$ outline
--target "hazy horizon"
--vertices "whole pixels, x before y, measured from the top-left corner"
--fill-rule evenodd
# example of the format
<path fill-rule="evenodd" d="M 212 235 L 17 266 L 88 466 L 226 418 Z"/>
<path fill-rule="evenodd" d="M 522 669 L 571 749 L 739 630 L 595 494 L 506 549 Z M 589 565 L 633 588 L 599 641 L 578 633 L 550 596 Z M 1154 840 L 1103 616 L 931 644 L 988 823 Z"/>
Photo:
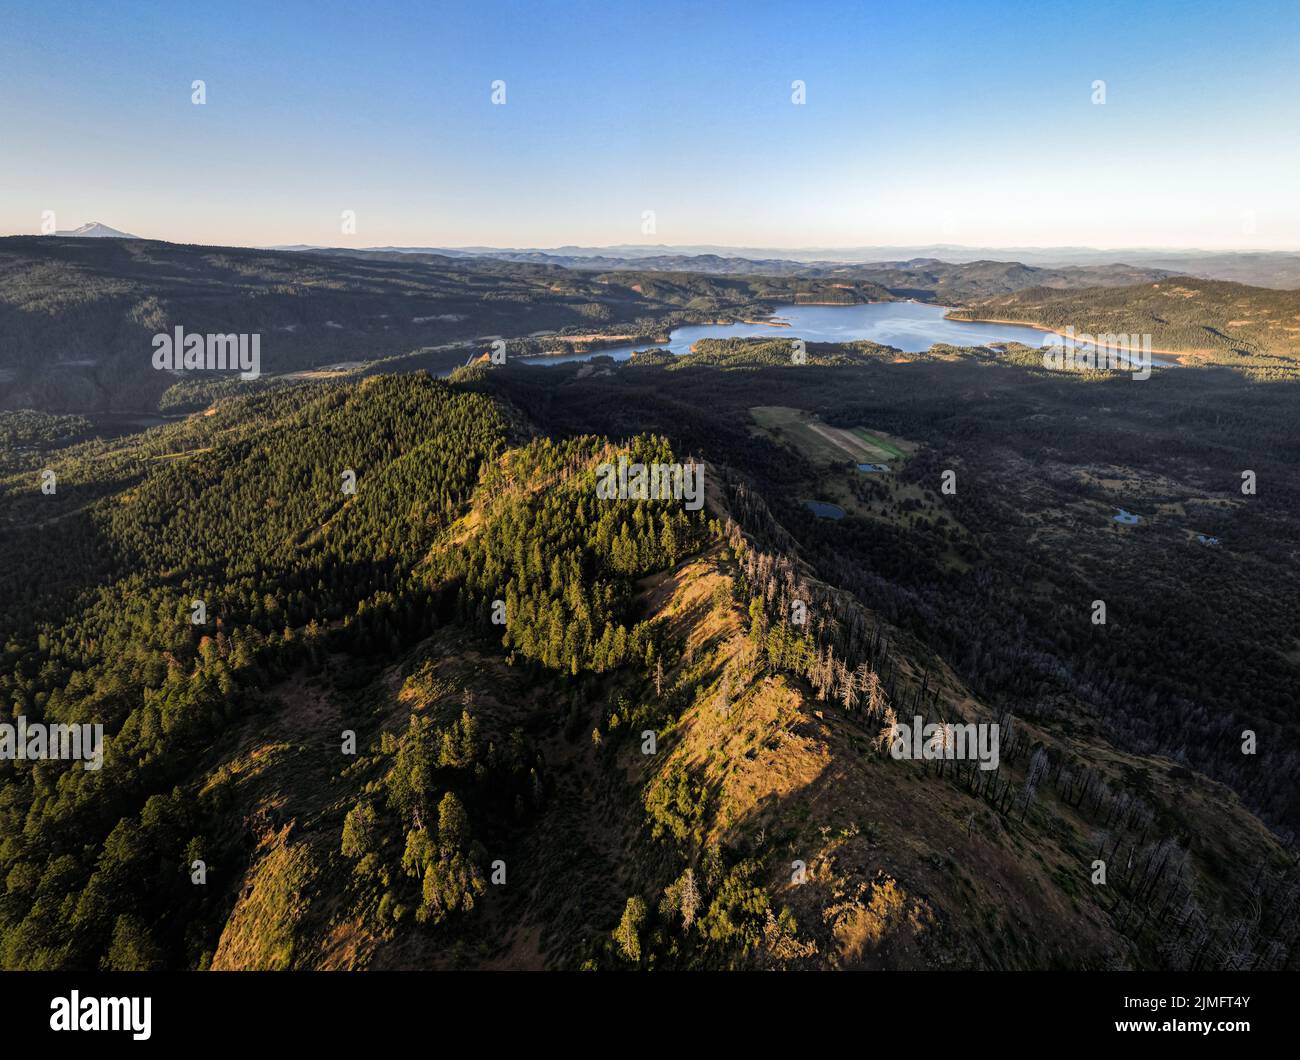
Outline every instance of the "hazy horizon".
<path fill-rule="evenodd" d="M 304 248 L 408 251 L 441 250 L 471 253 L 488 251 L 549 253 L 563 251 L 611 252 L 620 251 L 662 252 L 666 254 L 697 255 L 726 251 L 741 257 L 753 252 L 802 254 L 851 254 L 866 251 L 896 251 L 955 250 L 959 251 L 1113 253 L 1127 252 L 1220 255 L 1243 254 L 1300 254 L 1300 244 L 1289 246 L 1228 246 L 1217 248 L 1203 246 L 1060 244 L 981 244 L 912 242 L 891 244 L 799 245 L 786 246 L 687 242 L 677 243 L 647 243 L 583 244 L 568 242 L 545 245 L 514 245 L 481 243 L 447 244 L 400 243 L 355 245 L 346 241 L 311 243 L 303 241 L 276 243 L 259 242 L 247 243 L 222 240 L 210 245 L 268 250 Z M 129 237 L 160 242 L 186 243 L 191 241 L 125 231 L 117 226 L 93 218 L 69 229 L 47 234 L 61 238 L 72 238 L 72 231 L 85 225 L 100 224 L 119 230 Z M 43 233 L 28 231 L 4 231 L 0 237 L 38 235 Z"/>

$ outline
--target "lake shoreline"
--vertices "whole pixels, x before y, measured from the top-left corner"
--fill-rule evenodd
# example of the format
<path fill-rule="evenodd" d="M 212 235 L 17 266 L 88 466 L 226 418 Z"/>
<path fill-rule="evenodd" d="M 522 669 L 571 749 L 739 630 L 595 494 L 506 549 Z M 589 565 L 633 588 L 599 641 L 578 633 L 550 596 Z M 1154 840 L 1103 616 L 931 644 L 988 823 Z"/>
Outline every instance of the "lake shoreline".
<path fill-rule="evenodd" d="M 944 319 L 951 320 L 955 323 L 980 323 L 1016 325 L 1031 328 L 1064 338 L 1071 338 L 1060 331 L 1040 323 L 996 318 L 952 318 L 945 312 Z M 1171 357 L 1179 361 L 1180 365 L 1186 365 L 1182 358 L 1195 358 L 1201 355 L 1208 355 L 1211 351 L 1180 351 L 1153 347 L 1151 353 Z"/>
<path fill-rule="evenodd" d="M 599 349 L 565 351 L 555 350 L 526 355 L 523 362 L 545 367 L 605 356 L 620 362 L 646 350 L 665 351 L 678 355 L 689 354 L 703 338 L 764 338 L 777 329 L 800 336 L 810 344 L 840 344 L 865 341 L 894 350 L 904 360 L 907 355 L 927 353 L 937 345 L 976 348 L 1015 342 L 1031 346 L 1041 345 L 1040 338 L 1045 329 L 1012 322 L 957 321 L 946 316 L 958 308 L 909 298 L 861 302 L 773 303 L 765 319 L 748 318 L 680 325 L 670 330 L 666 341 L 616 345 L 601 343 Z"/>
<path fill-rule="evenodd" d="M 875 299 L 853 302 L 818 300 L 776 304 L 767 318 L 737 317 L 715 319 L 698 324 L 680 324 L 669 330 L 665 338 L 659 339 L 650 336 L 602 335 L 591 334 L 575 336 L 530 334 L 527 339 L 548 338 L 573 344 L 576 348 L 565 351 L 558 350 L 527 354 L 525 359 L 530 363 L 543 363 L 558 358 L 597 356 L 605 349 L 621 349 L 628 345 L 628 338 L 633 339 L 633 345 L 645 339 L 644 349 L 664 348 L 670 345 L 672 332 L 684 327 L 743 325 L 777 328 L 791 328 L 792 324 L 778 315 L 780 310 L 810 307 L 854 308 L 862 306 L 904 304 L 935 305 L 912 298 L 883 300 Z"/>

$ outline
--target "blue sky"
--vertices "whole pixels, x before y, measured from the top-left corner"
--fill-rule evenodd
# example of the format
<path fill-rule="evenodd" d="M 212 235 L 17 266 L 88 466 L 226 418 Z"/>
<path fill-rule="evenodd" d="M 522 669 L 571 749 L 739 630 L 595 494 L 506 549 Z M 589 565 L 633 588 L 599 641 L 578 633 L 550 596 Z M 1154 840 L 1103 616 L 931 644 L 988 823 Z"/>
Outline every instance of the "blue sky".
<path fill-rule="evenodd" d="M 0 2 L 0 234 L 38 231 L 46 209 L 63 229 L 94 219 L 143 236 L 200 243 L 524 246 L 711 243 L 773 247 L 914 244 L 1261 247 L 1300 249 L 1300 31 L 1294 3 L 780 3 L 465 2 L 272 3 Z M 207 104 L 191 104 L 193 80 L 207 82 Z M 492 105 L 492 81 L 506 82 L 506 105 Z M 341 233 L 342 211 L 356 211 L 356 234 Z M 791 103 L 793 80 L 806 82 L 806 104 Z M 1106 104 L 1092 103 L 1095 80 L 1106 81 Z M 654 211 L 654 233 L 643 233 L 645 211 Z"/>

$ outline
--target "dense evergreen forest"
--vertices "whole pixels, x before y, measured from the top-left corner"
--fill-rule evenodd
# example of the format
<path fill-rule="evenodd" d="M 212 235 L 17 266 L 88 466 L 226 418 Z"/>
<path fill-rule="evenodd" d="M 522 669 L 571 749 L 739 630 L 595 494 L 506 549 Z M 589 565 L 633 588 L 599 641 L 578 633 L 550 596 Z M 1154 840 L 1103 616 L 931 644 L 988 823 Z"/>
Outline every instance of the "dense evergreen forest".
<path fill-rule="evenodd" d="M 201 833 L 225 828 L 217 798 L 205 798 L 189 784 L 202 750 L 243 710 L 257 710 L 258 689 L 268 680 L 342 642 L 363 653 L 393 649 L 429 623 L 427 590 L 415 589 L 413 567 L 435 534 L 461 513 L 482 462 L 502 447 L 504 426 L 489 403 L 417 376 L 377 379 L 359 388 L 305 388 L 240 402 L 224 414 L 160 433 L 140 450 L 114 451 L 99 442 L 75 448 L 55 463 L 62 480 L 44 518 L 6 527 L 4 696 L 11 714 L 35 722 L 102 723 L 110 739 L 102 773 L 56 763 L 3 765 L 6 967 L 199 961 L 204 923 L 185 875 L 159 878 L 158 864 L 221 859 Z M 130 489 L 84 505 L 76 495 L 103 456 L 116 466 L 111 480 Z M 356 494 L 343 492 L 341 475 L 356 472 Z M 51 571 L 53 587 L 29 576 L 37 568 Z"/>
<path fill-rule="evenodd" d="M 663 439 L 638 438 L 621 447 L 597 438 L 558 444 L 537 438 L 496 463 L 512 432 L 494 402 L 419 375 L 376 377 L 356 386 L 308 385 L 244 399 L 127 444 L 92 442 L 40 456 L 18 453 L 6 483 L 4 693 L 7 721 L 103 725 L 109 738 L 102 772 L 56 762 L 3 764 L 3 966 L 8 967 L 134 967 L 212 964 L 226 908 L 197 901 L 189 866 L 247 858 L 220 783 L 196 784 L 213 742 L 243 717 L 271 708 L 262 690 L 298 670 L 318 674 L 329 658 L 394 658 L 445 620 L 499 641 L 511 656 L 557 674 L 653 669 L 663 648 L 652 625 L 636 620 L 632 582 L 700 548 L 710 529 L 678 504 L 595 501 L 595 463 L 617 451 L 640 461 L 673 459 Z M 405 734 L 383 733 L 374 754 L 388 762 L 382 807 L 404 821 L 390 875 L 384 838 L 389 821 L 369 798 L 354 804 L 343 824 L 340 853 L 390 882 L 378 900 L 385 916 L 410 907 L 421 922 L 472 907 L 483 867 L 467 853 L 472 824 L 456 787 L 477 814 L 543 797 L 537 767 L 519 730 L 492 735 L 464 705 L 444 729 L 432 716 L 411 716 Z M 474 490 L 494 499 L 474 514 L 484 531 L 457 547 L 432 547 L 465 513 Z M 59 477 L 53 494 L 24 486 L 46 459 Z M 417 673 L 412 684 L 426 698 L 447 694 L 444 682 Z M 428 784 L 443 772 L 463 779 L 434 799 Z M 493 603 L 500 600 L 509 619 L 493 633 Z M 337 743 L 340 733 L 317 732 L 316 745 Z"/>

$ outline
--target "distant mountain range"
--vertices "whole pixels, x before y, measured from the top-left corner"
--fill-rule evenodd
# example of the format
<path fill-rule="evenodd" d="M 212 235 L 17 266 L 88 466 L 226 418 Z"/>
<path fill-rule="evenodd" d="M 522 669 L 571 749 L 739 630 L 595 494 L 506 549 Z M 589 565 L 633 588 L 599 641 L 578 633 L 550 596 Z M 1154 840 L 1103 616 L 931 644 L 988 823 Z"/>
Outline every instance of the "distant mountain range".
<path fill-rule="evenodd" d="M 436 256 L 446 259 L 487 259 L 601 272 L 625 271 L 688 272 L 710 275 L 791 276 L 850 276 L 886 282 L 879 277 L 891 273 L 890 288 L 911 286 L 908 274 L 941 266 L 974 265 L 980 268 L 1026 266 L 1056 271 L 1056 277 L 1036 281 L 1047 286 L 1086 286 L 1089 270 L 1097 270 L 1089 282 L 1101 286 L 1145 282 L 1172 274 L 1237 282 L 1283 290 L 1300 289 L 1300 251 L 1220 251 L 1142 247 L 1111 249 L 1083 247 L 975 247 L 951 244 L 825 248 L 782 248 L 626 244 L 603 247 L 505 248 L 481 246 L 444 247 L 390 246 L 346 248 L 298 244 L 265 248 L 283 251 L 362 255 Z M 75 229 L 55 232 L 61 237 L 138 239 L 133 235 L 94 220 Z M 916 285 L 931 289 L 933 277 L 921 278 Z M 963 291 L 962 298 L 994 293 Z M 1012 283 L 1007 291 L 1025 285 Z"/>
<path fill-rule="evenodd" d="M 499 260 L 516 264 L 557 267 L 617 277 L 630 273 L 656 273 L 709 276 L 781 277 L 875 285 L 888 297 L 954 304 L 977 301 L 1029 287 L 1056 289 L 1117 286 L 1151 282 L 1178 274 L 1164 269 L 1116 264 L 1076 265 L 1052 268 L 1029 266 L 1017 261 L 987 260 L 954 263 L 928 258 L 870 263 L 817 262 L 680 254 L 635 258 L 601 256 L 565 257 L 542 251 L 504 251 L 476 256 L 460 250 L 400 250 L 393 248 L 360 249 L 303 247 L 296 252 L 368 260 L 446 263 L 456 260 Z"/>
<path fill-rule="evenodd" d="M 1234 281 L 1279 289 L 1300 289 L 1300 251 L 1213 251 L 1193 249 L 1143 248 L 1100 249 L 1085 247 L 976 247 L 942 244 L 919 246 L 877 246 L 786 249 L 705 245 L 618 245 L 606 247 L 563 246 L 554 248 L 432 247 L 364 247 L 366 253 L 440 256 L 454 258 L 483 258 L 600 271 L 625 269 L 743 275 L 829 275 L 845 266 L 864 265 L 888 268 L 909 268 L 929 264 L 1015 263 L 1049 269 L 1126 268 L 1145 273 L 1127 282 L 1141 282 L 1161 273 Z M 270 249 L 340 253 L 356 251 L 299 244 Z"/>

